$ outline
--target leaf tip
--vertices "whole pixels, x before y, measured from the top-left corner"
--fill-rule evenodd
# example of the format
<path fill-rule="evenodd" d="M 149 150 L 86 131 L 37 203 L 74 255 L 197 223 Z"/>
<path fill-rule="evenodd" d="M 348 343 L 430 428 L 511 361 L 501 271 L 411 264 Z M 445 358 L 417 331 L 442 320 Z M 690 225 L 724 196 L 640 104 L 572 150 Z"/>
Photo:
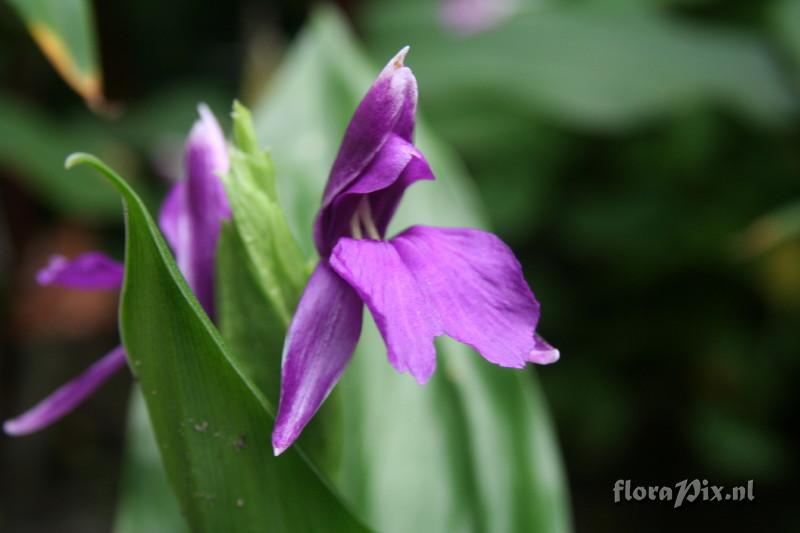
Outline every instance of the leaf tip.
<path fill-rule="evenodd" d="M 90 154 L 82 152 L 75 152 L 67 156 L 64 164 L 65 168 L 69 170 L 80 164 L 88 163 L 95 158 Z"/>

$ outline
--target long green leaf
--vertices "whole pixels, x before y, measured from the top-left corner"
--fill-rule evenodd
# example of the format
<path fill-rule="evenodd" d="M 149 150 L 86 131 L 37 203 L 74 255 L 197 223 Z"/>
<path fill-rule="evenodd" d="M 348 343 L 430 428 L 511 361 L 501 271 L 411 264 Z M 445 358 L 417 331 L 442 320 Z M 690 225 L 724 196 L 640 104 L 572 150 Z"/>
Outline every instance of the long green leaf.
<path fill-rule="evenodd" d="M 102 78 L 98 57 L 93 16 L 90 0 L 8 0 L 19 12 L 33 38 L 47 58 L 62 77 L 77 93 L 81 95 L 90 107 L 97 108 L 103 104 Z"/>
<path fill-rule="evenodd" d="M 535 531 L 558 532 L 570 529 L 567 494 L 554 436 L 538 386 L 528 373 L 494 367 L 467 348 L 449 340 L 438 343 L 439 368 L 430 383 L 421 388 L 408 375 L 398 375 L 386 361 L 386 349 L 373 324 L 368 320 L 354 358 L 328 402 L 339 401 L 338 430 L 329 429 L 331 438 L 341 439 L 341 455 L 329 471 L 342 492 L 369 524 L 382 531 Z M 325 10 L 315 17 L 310 29 L 301 36 L 270 90 L 254 113 L 261 141 L 270 146 L 275 161 L 279 198 L 288 211 L 295 233 L 306 237 L 300 245 L 311 254 L 311 222 L 346 123 L 380 66 L 368 66 L 339 17 Z M 421 125 L 417 143 L 430 162 L 439 180 L 416 185 L 410 189 L 393 224 L 394 231 L 415 223 L 482 226 L 482 218 L 461 165 Z M 414 43 L 399 43 L 413 45 L 406 64 L 415 69 Z M 421 102 L 425 103 L 426 87 L 420 84 Z"/>
<path fill-rule="evenodd" d="M 68 167 L 81 163 L 88 164 L 104 175 L 122 196 L 126 207 L 126 253 L 125 276 L 120 307 L 120 330 L 132 370 L 140 383 L 167 475 L 180 503 L 182 511 L 192 531 L 281 531 L 360 531 L 364 530 L 297 449 L 286 457 L 274 458 L 269 439 L 272 424 L 271 408 L 228 355 L 219 336 L 182 278 L 159 232 L 141 200 L 123 180 L 95 157 L 78 153 L 68 159 Z"/>

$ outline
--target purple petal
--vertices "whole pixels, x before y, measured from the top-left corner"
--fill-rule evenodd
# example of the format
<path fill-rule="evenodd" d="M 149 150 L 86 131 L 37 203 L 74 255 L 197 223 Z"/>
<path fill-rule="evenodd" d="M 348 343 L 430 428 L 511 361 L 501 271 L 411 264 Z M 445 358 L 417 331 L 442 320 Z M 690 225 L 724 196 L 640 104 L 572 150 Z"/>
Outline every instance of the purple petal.
<path fill-rule="evenodd" d="M 400 372 L 409 372 L 421 383 L 427 381 L 435 370 L 436 363 L 433 337 L 442 333 L 439 316 L 419 287 L 413 273 L 407 268 L 393 243 L 385 241 L 357 240 L 344 238 L 339 241 L 330 258 L 331 267 L 344 278 L 357 291 L 369 308 L 387 345 L 389 362 Z"/>
<path fill-rule="evenodd" d="M 120 369 L 125 366 L 126 360 L 124 350 L 120 345 L 89 367 L 86 371 L 58 389 L 32 408 L 16 418 L 4 422 L 3 428 L 6 433 L 13 436 L 19 436 L 29 434 L 40 430 L 57 421 L 70 412 L 102 385 L 108 378 Z"/>
<path fill-rule="evenodd" d="M 47 266 L 38 272 L 36 278 L 39 285 L 54 285 L 85 290 L 100 289 L 106 290 L 111 289 L 117 289 L 121 286 L 124 275 L 124 265 L 100 252 L 87 252 L 76 257 L 71 260 L 59 255 L 52 256 Z"/>
<path fill-rule="evenodd" d="M 339 235 L 338 229 L 347 225 L 358 203 L 357 199 L 341 197 L 356 194 L 356 189 L 367 189 L 372 193 L 387 188 L 399 180 L 405 185 L 390 196 L 396 201 L 386 203 L 389 214 L 386 225 L 404 188 L 415 180 L 400 180 L 402 173 L 413 157 L 425 161 L 412 145 L 417 101 L 417 84 L 412 72 L 402 64 L 408 50 L 406 46 L 386 66 L 363 98 L 348 126 L 324 192 L 321 210 L 315 223 L 314 236 L 317 249 L 323 257 L 327 256 Z M 429 171 L 426 179 L 433 179 Z"/>
<path fill-rule="evenodd" d="M 282 369 L 282 378 L 279 407 L 272 438 L 275 455 L 280 454 L 293 443 L 327 397 L 343 372 L 353 353 L 361 331 L 363 304 L 353 289 L 331 270 L 326 261 L 321 261 L 312 275 L 299 303 L 285 340 Z"/>
<path fill-rule="evenodd" d="M 229 165 L 225 140 L 221 128 L 211 112 L 205 105 L 200 105 L 199 110 L 201 118 L 194 125 L 187 140 L 185 154 L 186 179 L 175 185 L 168 195 L 162 207 L 159 219 L 160 225 L 175 254 L 178 266 L 203 307 L 211 317 L 214 313 L 214 270 L 216 249 L 222 222 L 230 218 L 230 209 L 220 176 L 228 171 Z"/>
<path fill-rule="evenodd" d="M 387 345 L 389 360 L 398 371 L 411 373 L 420 383 L 426 382 L 435 369 L 434 337 L 445 334 L 476 349 L 484 358 L 500 366 L 522 368 L 528 361 L 542 364 L 554 362 L 559 353 L 534 334 L 540 313 L 538 304 L 524 279 L 520 265 L 509 248 L 493 234 L 476 230 L 414 226 L 388 242 L 342 238 L 333 251 L 330 261 L 332 268 L 354 287 L 370 309 Z"/>

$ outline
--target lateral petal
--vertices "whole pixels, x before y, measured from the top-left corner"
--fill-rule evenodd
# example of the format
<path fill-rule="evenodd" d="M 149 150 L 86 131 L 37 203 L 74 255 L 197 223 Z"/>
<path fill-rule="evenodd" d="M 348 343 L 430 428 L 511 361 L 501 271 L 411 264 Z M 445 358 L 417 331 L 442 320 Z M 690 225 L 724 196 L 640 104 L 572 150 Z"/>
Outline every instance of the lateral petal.
<path fill-rule="evenodd" d="M 59 388 L 26 412 L 14 418 L 4 422 L 3 429 L 8 435 L 19 436 L 36 432 L 54 423 L 73 410 L 104 383 L 110 376 L 126 365 L 126 356 L 122 346 L 118 346 L 92 365 L 84 372 Z"/>
<path fill-rule="evenodd" d="M 544 364 L 556 361 L 559 353 L 534 333 L 540 314 L 539 305 L 523 277 L 521 266 L 509 248 L 493 234 L 477 230 L 414 226 L 388 242 L 341 238 L 331 255 L 331 266 L 358 292 L 372 312 L 387 344 L 390 362 L 400 371 L 408 371 L 420 382 L 426 381 L 434 369 L 433 337 L 445 334 L 476 349 L 487 360 L 499 366 L 521 368 L 528 362 Z"/>
<path fill-rule="evenodd" d="M 299 303 L 286 337 L 283 356 L 280 401 L 272 437 L 275 454 L 279 455 L 293 443 L 327 397 L 343 372 L 353 353 L 361 331 L 363 305 L 356 292 L 328 266 L 327 262 L 323 260 L 318 265 L 311 277 Z"/>
<path fill-rule="evenodd" d="M 100 252 L 92 251 L 77 256 L 71 260 L 61 255 L 51 256 L 47 266 L 37 272 L 36 280 L 41 285 L 54 285 L 85 290 L 102 290 L 117 289 L 121 287 L 124 275 L 124 265 Z"/>
<path fill-rule="evenodd" d="M 390 363 L 400 372 L 409 372 L 420 383 L 425 383 L 435 370 L 436 362 L 433 338 L 444 333 L 437 310 L 432 307 L 427 296 L 421 291 L 413 272 L 409 269 L 393 242 L 342 238 L 334 249 L 330 259 L 331 267 L 354 288 L 369 308 L 386 343 Z"/>

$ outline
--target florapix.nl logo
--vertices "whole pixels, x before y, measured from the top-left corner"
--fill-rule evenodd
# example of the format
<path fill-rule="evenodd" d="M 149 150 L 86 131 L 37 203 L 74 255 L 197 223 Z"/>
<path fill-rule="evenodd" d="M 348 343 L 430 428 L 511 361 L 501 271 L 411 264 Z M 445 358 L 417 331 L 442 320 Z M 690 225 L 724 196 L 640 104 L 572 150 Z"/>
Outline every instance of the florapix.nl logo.
<path fill-rule="evenodd" d="M 751 501 L 755 500 L 753 480 L 748 480 L 746 484 L 729 487 L 711 484 L 705 479 L 682 480 L 672 485 L 633 485 L 630 480 L 619 479 L 615 483 L 613 489 L 613 503 L 626 502 L 672 502 L 674 508 L 678 508 L 686 502 L 738 502 Z"/>

